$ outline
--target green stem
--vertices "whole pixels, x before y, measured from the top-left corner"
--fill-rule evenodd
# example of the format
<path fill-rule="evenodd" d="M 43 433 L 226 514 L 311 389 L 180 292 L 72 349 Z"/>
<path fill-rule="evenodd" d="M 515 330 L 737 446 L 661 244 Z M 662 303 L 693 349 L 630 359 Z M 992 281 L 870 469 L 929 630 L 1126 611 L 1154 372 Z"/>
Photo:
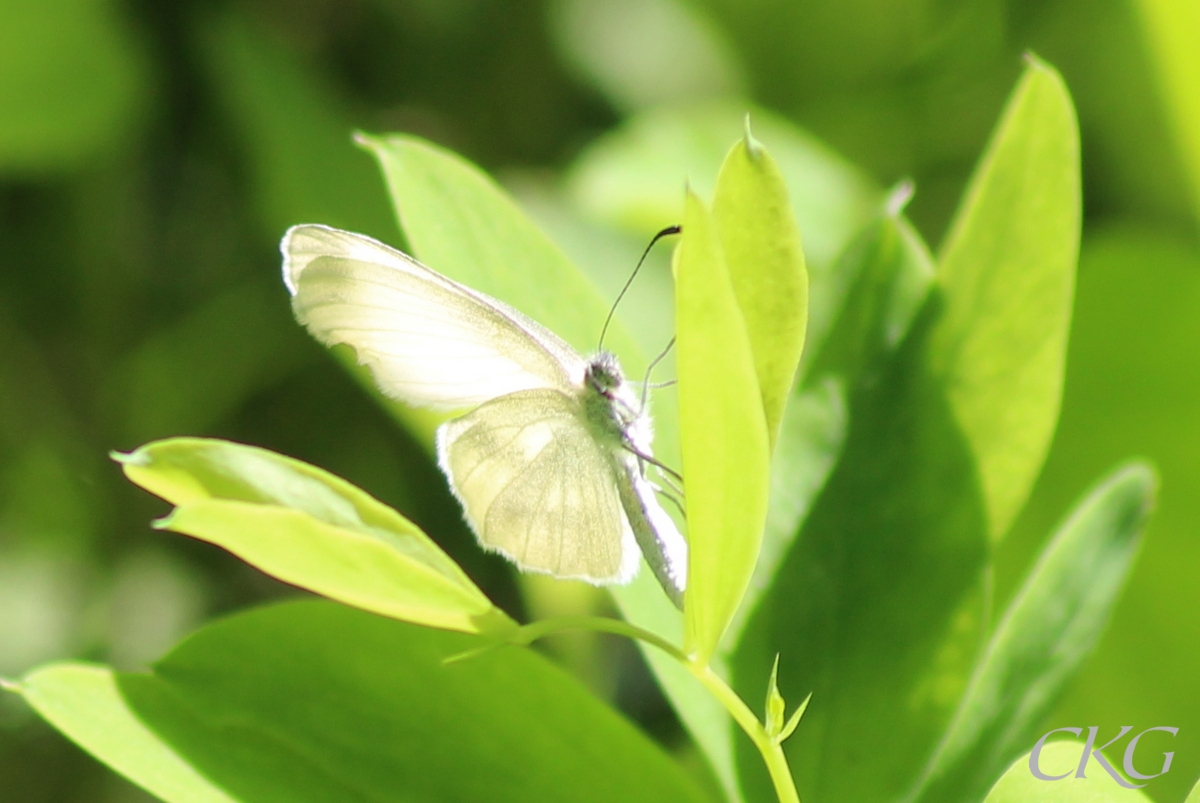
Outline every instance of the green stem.
<path fill-rule="evenodd" d="M 700 665 L 688 660 L 687 665 L 693 674 L 721 703 L 758 749 L 766 765 L 780 803 L 800 803 L 800 798 L 797 791 L 781 744 L 770 737 L 757 717 L 724 680 L 714 673 L 709 665 Z"/>
<path fill-rule="evenodd" d="M 699 663 L 685 654 L 677 647 L 656 634 L 633 625 L 623 620 L 591 616 L 571 616 L 541 620 L 521 627 L 510 643 L 529 644 L 547 635 L 569 629 L 584 629 L 621 635 L 643 641 L 660 649 L 686 666 L 693 675 L 723 706 L 756 746 L 764 760 L 780 803 L 801 803 L 780 741 L 771 738 L 756 716 L 730 686 L 713 671 L 710 665 Z"/>
<path fill-rule="evenodd" d="M 656 647 L 683 663 L 688 663 L 688 659 L 677 647 L 658 635 L 621 620 L 603 617 L 589 616 L 567 616 L 542 620 L 522 626 L 511 640 L 513 643 L 528 644 L 553 633 L 573 629 L 583 629 L 620 635 L 643 641 Z"/>

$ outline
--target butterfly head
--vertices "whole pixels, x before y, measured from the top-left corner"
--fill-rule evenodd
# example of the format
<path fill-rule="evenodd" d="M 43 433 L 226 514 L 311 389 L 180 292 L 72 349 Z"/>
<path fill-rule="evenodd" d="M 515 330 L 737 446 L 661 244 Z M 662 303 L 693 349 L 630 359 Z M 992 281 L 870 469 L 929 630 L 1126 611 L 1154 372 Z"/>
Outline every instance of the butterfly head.
<path fill-rule="evenodd" d="M 609 352 L 601 351 L 589 360 L 585 373 L 584 380 L 587 386 L 601 395 L 610 399 L 617 394 L 624 384 L 624 377 L 615 355 Z"/>

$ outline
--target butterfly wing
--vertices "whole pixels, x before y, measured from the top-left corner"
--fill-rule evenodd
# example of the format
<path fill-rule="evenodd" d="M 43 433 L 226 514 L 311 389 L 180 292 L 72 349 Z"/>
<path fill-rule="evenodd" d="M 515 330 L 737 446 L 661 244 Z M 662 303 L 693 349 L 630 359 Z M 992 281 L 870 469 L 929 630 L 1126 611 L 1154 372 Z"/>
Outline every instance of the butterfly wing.
<path fill-rule="evenodd" d="M 465 416 L 447 422 L 438 431 L 438 458 L 465 510 L 467 519 L 483 547 L 503 554 L 523 569 L 600 584 L 628 582 L 638 569 L 639 551 L 622 508 L 617 482 L 620 468 L 610 448 L 589 429 L 579 399 L 553 390 L 531 390 L 506 395 L 486 403 Z"/>
<path fill-rule="evenodd" d="M 284 281 L 292 295 L 296 317 L 325 345 L 346 344 L 355 349 L 359 362 L 369 367 L 384 394 L 420 406 L 449 409 L 473 406 L 502 395 L 540 387 L 570 392 L 581 384 L 586 364 L 582 357 L 552 332 L 511 307 L 449 279 L 396 250 L 365 236 L 318 225 L 293 226 L 282 240 Z"/>

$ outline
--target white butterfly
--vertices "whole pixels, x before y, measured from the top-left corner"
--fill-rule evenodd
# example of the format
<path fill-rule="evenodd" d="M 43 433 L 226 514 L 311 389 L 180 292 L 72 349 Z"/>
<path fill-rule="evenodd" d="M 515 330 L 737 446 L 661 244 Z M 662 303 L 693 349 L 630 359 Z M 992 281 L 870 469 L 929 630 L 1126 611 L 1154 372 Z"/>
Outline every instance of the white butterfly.
<path fill-rule="evenodd" d="M 320 225 L 291 227 L 282 240 L 283 273 L 297 319 L 324 345 L 350 344 L 386 395 L 414 405 L 444 409 L 475 409 L 440 426 L 437 435 L 438 460 L 482 547 L 503 554 L 522 569 L 601 584 L 629 582 L 638 569 L 639 545 L 663 587 L 678 606 L 686 583 L 686 543 L 658 501 L 645 472 L 652 437 L 649 416 L 623 377 L 615 356 L 604 351 L 586 360 L 551 331 L 509 306 L 447 278 L 402 253 L 368 237 Z"/>

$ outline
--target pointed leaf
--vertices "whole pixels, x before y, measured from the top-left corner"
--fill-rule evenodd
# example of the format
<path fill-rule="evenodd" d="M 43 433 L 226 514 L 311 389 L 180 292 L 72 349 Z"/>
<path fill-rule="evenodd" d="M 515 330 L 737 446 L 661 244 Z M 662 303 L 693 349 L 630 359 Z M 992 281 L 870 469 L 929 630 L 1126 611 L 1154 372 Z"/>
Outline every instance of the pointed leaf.
<path fill-rule="evenodd" d="M 1061 78 L 1051 66 L 1032 58 L 968 187 L 941 254 L 938 281 L 944 297 L 944 310 L 936 330 L 931 358 L 936 373 L 944 378 L 953 410 L 980 468 L 991 538 L 1002 537 L 1025 501 L 1044 460 L 1058 418 L 1079 240 L 1081 202 L 1078 129 L 1072 103 Z"/>
<path fill-rule="evenodd" d="M 812 699 L 812 695 L 810 692 L 793 713 L 779 735 L 778 741 L 782 742 L 787 740 L 795 731 L 800 723 Z"/>
<path fill-rule="evenodd" d="M 769 446 L 750 344 L 725 263 L 719 234 L 712 216 L 695 195 L 689 193 L 681 240 L 675 259 L 676 293 L 677 360 L 681 438 L 689 532 L 689 567 L 685 603 L 685 649 L 703 663 L 712 656 L 744 593 L 757 558 L 767 507 Z"/>
<path fill-rule="evenodd" d="M 1050 541 L 998 626 L 943 741 L 928 769 L 921 793 L 914 799 L 931 803 L 948 799 L 974 799 L 983 793 L 1003 769 L 1031 743 L 1065 687 L 1098 641 L 1134 561 L 1154 499 L 1156 482 L 1152 470 L 1140 463 L 1120 468 L 1088 494 Z"/>
<path fill-rule="evenodd" d="M 764 724 L 767 735 L 773 737 L 779 734 L 784 726 L 784 719 L 786 708 L 786 702 L 779 691 L 777 683 L 778 669 L 778 655 L 775 660 L 768 682 L 768 687 L 764 711 Z"/>
<path fill-rule="evenodd" d="M 681 219 L 685 206 L 678 190 L 685 180 L 703 197 L 709 197 L 730 144 L 743 136 L 746 113 L 751 114 L 756 137 L 770 149 L 787 184 L 793 212 L 804 235 L 804 248 L 811 280 L 814 306 L 820 306 L 822 278 L 846 242 L 873 214 L 880 198 L 879 190 L 864 173 L 805 131 L 784 118 L 738 99 L 650 109 L 630 118 L 589 145 L 567 173 L 568 187 L 580 206 L 596 219 L 646 236 Z"/>
<path fill-rule="evenodd" d="M 480 644 L 481 638 L 413 626 L 325 602 L 302 602 L 274 606 L 226 619 L 196 633 L 145 674 L 124 674 L 93 666 L 58 663 L 33 672 L 20 684 L 23 694 L 44 717 L 94 755 L 168 803 L 352 803 L 393 800 L 584 801 L 703 801 L 703 794 L 655 744 L 543 657 L 527 649 L 506 648 L 446 667 L 443 658 Z"/>
<path fill-rule="evenodd" d="M 804 344 L 807 323 L 808 285 L 800 239 L 784 180 L 771 154 L 751 136 L 748 126 L 745 137 L 731 149 L 719 173 L 714 194 L 712 214 L 718 228 L 729 274 L 750 341 L 771 447 L 775 446 L 785 405 L 791 391 Z"/>
<path fill-rule="evenodd" d="M 218 440 L 181 438 L 150 443 L 119 459 L 128 478 L 178 507 L 158 525 L 220 545 L 262 570 L 285 581 L 363 609 L 412 622 L 473 633 L 502 632 L 515 626 L 423 532 L 390 508 L 345 481 L 309 465 L 257 448 Z"/>

